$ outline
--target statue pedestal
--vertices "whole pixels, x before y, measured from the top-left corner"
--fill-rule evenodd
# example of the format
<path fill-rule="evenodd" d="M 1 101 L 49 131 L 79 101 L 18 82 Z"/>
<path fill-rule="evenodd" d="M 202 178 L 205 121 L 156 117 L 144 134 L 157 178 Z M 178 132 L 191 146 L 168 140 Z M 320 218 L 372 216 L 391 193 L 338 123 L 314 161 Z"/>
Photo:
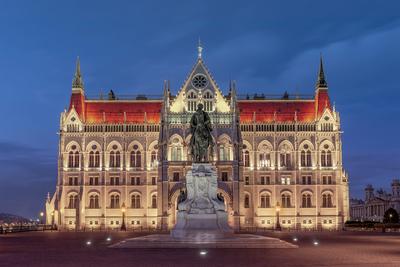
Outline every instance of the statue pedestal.
<path fill-rule="evenodd" d="M 223 200 L 219 199 L 217 195 L 218 184 L 217 181 L 217 173 L 215 167 L 208 163 L 194 163 L 191 170 L 186 174 L 186 199 L 178 203 L 177 222 L 171 233 L 172 237 L 177 238 L 195 238 L 200 235 L 210 235 L 216 237 L 222 236 L 226 233 L 233 233 L 233 231 L 228 224 L 228 217 Z"/>

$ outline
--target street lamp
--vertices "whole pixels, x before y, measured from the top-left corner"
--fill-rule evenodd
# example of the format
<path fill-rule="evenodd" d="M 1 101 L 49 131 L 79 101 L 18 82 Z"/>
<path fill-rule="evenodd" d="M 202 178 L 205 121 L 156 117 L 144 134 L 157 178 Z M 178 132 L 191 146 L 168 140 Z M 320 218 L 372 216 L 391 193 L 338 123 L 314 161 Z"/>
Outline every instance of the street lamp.
<path fill-rule="evenodd" d="M 125 203 L 123 203 L 121 207 L 122 214 L 122 218 L 121 231 L 126 231 L 125 218 L 125 211 L 126 213 Z"/>
<path fill-rule="evenodd" d="M 280 219 L 279 218 L 280 206 L 279 202 L 277 202 L 276 207 L 276 215 L 277 219 L 276 224 L 276 229 L 277 231 L 281 231 Z"/>
<path fill-rule="evenodd" d="M 54 222 L 55 224 L 54 215 L 55 215 L 53 210 L 51 213 L 51 228 L 54 229 Z"/>
<path fill-rule="evenodd" d="M 44 212 L 40 212 L 40 215 L 41 219 L 40 220 L 41 224 L 44 224 L 43 218 L 44 216 Z"/>

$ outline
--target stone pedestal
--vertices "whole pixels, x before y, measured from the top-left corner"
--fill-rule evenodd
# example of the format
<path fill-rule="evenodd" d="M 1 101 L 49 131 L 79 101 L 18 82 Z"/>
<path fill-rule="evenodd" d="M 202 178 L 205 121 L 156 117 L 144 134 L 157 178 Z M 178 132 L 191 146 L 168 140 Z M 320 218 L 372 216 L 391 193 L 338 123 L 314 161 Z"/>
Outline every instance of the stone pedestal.
<path fill-rule="evenodd" d="M 170 234 L 175 238 L 184 238 L 190 236 L 203 235 L 206 233 L 215 236 L 220 236 L 226 233 L 232 233 L 233 231 L 228 224 L 228 217 L 223 200 L 218 198 L 217 191 L 218 187 L 217 178 L 217 173 L 215 168 L 212 164 L 206 163 L 194 163 L 191 170 L 186 174 L 186 194 L 184 199 L 180 199 L 181 201 L 178 205 L 177 222 Z"/>

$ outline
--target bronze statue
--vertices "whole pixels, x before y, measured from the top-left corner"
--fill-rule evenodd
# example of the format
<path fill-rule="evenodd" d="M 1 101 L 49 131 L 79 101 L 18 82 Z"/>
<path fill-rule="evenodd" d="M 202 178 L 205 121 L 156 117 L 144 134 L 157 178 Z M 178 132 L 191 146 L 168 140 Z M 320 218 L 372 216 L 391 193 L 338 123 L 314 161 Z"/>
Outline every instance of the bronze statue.
<path fill-rule="evenodd" d="M 193 162 L 207 162 L 208 158 L 208 149 L 213 146 L 213 140 L 211 134 L 212 129 L 211 126 L 211 121 L 209 116 L 207 112 L 203 111 L 203 104 L 198 104 L 197 110 L 192 116 L 190 121 L 191 131 L 192 137 L 191 135 L 190 145 Z"/>

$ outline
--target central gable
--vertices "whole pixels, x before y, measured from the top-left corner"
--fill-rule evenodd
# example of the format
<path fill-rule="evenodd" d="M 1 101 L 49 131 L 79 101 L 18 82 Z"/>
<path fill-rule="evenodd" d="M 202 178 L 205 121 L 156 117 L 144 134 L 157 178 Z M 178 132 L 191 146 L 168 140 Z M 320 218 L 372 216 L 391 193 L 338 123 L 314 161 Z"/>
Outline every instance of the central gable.
<path fill-rule="evenodd" d="M 217 84 L 208 70 L 201 58 L 199 58 L 184 83 L 177 95 L 170 105 L 170 111 L 174 113 L 191 112 L 195 111 L 197 104 L 203 103 L 205 110 L 209 112 L 219 112 L 226 113 L 231 111 L 229 103 L 223 95 Z"/>

